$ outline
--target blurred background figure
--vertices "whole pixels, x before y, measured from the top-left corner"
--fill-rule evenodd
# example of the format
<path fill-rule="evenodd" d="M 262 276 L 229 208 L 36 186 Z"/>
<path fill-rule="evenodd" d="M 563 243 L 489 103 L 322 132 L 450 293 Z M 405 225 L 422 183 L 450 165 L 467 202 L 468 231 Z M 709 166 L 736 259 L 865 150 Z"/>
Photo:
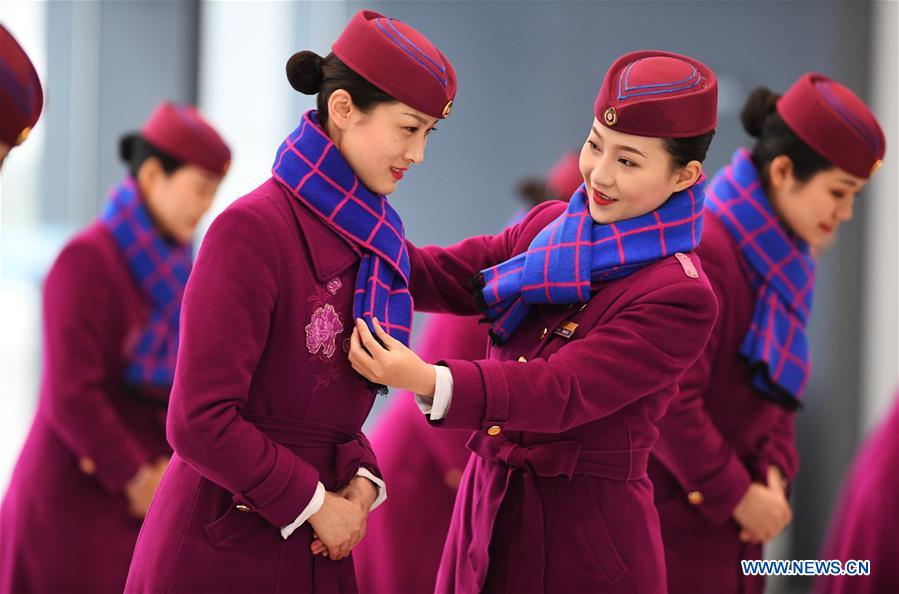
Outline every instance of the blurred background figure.
<path fill-rule="evenodd" d="M 113 190 L 99 219 L 68 242 L 49 271 L 44 287 L 43 316 L 43 371 L 39 406 L 0 507 L 0 592 L 105 592 L 122 591 L 138 531 L 172 452 L 165 438 L 166 409 L 175 367 L 181 300 L 192 262 L 191 239 L 201 216 L 207 211 L 230 162 L 230 149 L 193 107 L 163 103 L 153 113 L 139 132 L 123 136 L 119 151 L 129 173 Z"/>
<path fill-rule="evenodd" d="M 219 2 L 211 0 L 108 2 L 40 2 L 2 0 L 0 18 L 30 57 L 48 95 L 41 118 L 26 142 L 11 152 L 2 170 L 0 238 L 0 344 L 0 489 L 5 489 L 35 413 L 40 372 L 42 282 L 63 245 L 101 211 L 105 190 L 122 179 L 117 159 L 117 138 L 165 99 L 198 105 L 216 124 L 235 150 L 235 161 L 199 231 L 234 198 L 259 185 L 258 173 L 271 167 L 271 149 L 295 123 L 295 116 L 315 103 L 283 84 L 283 58 L 300 45 L 324 53 L 357 9 L 385 12 L 427 30 L 458 69 L 461 83 L 451 125 L 439 126 L 426 159 L 391 198 L 414 243 L 448 245 L 465 237 L 497 231 L 517 207 L 519 198 L 508 182 L 542 169 L 582 135 L 582 115 L 591 113 L 599 72 L 618 54 L 641 46 L 694 54 L 719 74 L 719 129 L 705 165 L 712 172 L 729 162 L 733 148 L 749 142 L 737 115 L 749 91 L 760 84 L 784 90 L 805 71 L 822 71 L 857 91 L 881 121 L 890 146 L 899 146 L 896 96 L 899 79 L 899 4 L 892 2 L 771 3 L 565 2 L 438 3 L 434 2 Z M 859 196 L 854 219 L 818 263 L 809 338 L 815 357 L 805 408 L 797 420 L 797 444 L 802 464 L 792 486 L 793 524 L 766 551 L 774 559 L 814 559 L 820 554 L 826 526 L 842 477 L 861 436 L 887 415 L 890 391 L 899 383 L 899 180 L 898 151 L 889 151 L 879 172 Z M 768 580 L 768 593 L 809 591 L 810 577 Z M 377 400 L 381 408 L 392 404 L 394 396 Z M 640 20 L 639 30 L 619 25 Z M 367 424 L 379 422 L 377 408 Z"/>
<path fill-rule="evenodd" d="M 579 151 L 573 151 L 564 154 L 559 158 L 544 177 L 527 177 L 518 182 L 516 187 L 519 197 L 524 205 L 516 211 L 509 223 L 511 225 L 521 221 L 525 214 L 533 207 L 547 200 L 568 200 L 574 192 L 584 181 L 579 168 Z"/>
<path fill-rule="evenodd" d="M 39 78 L 31 60 L 6 27 L 0 24 L 0 115 L 0 169 L 11 149 L 25 141 L 39 118 L 43 105 L 43 92 Z"/>
<path fill-rule="evenodd" d="M 854 576 L 824 576 L 816 578 L 814 594 L 876 594 L 899 591 L 899 540 L 895 537 L 899 532 L 899 516 L 896 512 L 896 505 L 899 500 L 899 390 L 893 396 L 892 412 L 863 443 L 844 479 L 839 500 L 834 509 L 826 541 L 818 559 L 838 559 L 844 564 L 849 560 L 870 560 L 870 575 Z"/>
<path fill-rule="evenodd" d="M 433 592 L 444 541 L 449 527 L 456 492 L 470 452 L 465 445 L 472 432 L 467 431 L 439 431 L 430 426 L 410 393 L 392 394 L 389 402 L 378 418 L 370 438 L 382 470 L 390 481 L 390 496 L 378 513 L 369 516 L 366 537 L 354 551 L 358 586 L 362 594 L 401 592 L 412 594 Z M 419 330 L 417 347 L 422 358 L 433 363 L 443 359 L 483 359 L 488 342 L 487 325 L 479 322 L 479 316 L 456 316 L 445 314 L 429 314 Z M 509 224 L 516 224 L 534 206 L 546 200 L 569 198 L 583 181 L 578 164 L 579 152 L 565 153 L 550 170 L 546 178 L 530 177 L 520 181 L 517 187 L 524 206 L 516 212 Z"/>

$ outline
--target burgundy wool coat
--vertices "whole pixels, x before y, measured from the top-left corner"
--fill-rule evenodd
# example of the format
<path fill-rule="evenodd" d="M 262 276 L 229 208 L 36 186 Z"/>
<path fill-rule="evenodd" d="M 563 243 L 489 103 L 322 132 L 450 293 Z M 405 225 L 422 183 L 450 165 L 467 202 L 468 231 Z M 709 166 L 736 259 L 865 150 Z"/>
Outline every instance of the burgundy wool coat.
<path fill-rule="evenodd" d="M 165 439 L 165 401 L 124 383 L 129 348 L 140 336 L 152 306 L 128 268 L 128 262 L 107 228 L 96 222 L 65 245 L 46 277 L 43 293 L 43 351 L 41 389 L 36 414 L 0 508 L 0 592 L 120 592 L 124 586 L 133 548 L 142 522 L 129 514 L 124 487 L 142 465 L 172 453 Z"/>
<path fill-rule="evenodd" d="M 764 588 L 764 576 L 743 576 L 740 560 L 762 559 L 762 546 L 740 542 L 738 525 L 730 516 L 752 481 L 767 483 L 767 467 L 777 466 L 789 482 L 796 475 L 798 460 L 794 435 L 795 413 L 764 397 L 752 387 L 749 366 L 738 351 L 751 323 L 756 299 L 746 261 L 723 223 L 713 214 L 706 212 L 702 241 L 697 251 L 719 302 L 719 314 L 706 350 L 682 378 L 679 392 L 659 425 L 661 433 L 650 460 L 649 474 L 655 486 L 655 496 L 663 533 L 670 594 L 761 594 Z"/>
<path fill-rule="evenodd" d="M 678 378 L 701 355 L 718 312 L 715 297 L 694 254 L 683 263 L 675 257 L 665 258 L 625 278 L 596 285 L 587 304 L 535 306 L 505 346 L 491 348 L 484 360 L 444 360 L 454 377 L 453 401 L 444 420 L 434 422 L 442 428 L 473 430 L 468 446 L 474 451 L 462 479 L 437 580 L 436 592 L 585 592 L 658 594 L 665 591 L 666 579 L 660 529 L 645 465 L 658 433 L 655 425 L 676 391 Z M 419 309 L 469 314 L 476 313 L 468 282 L 476 272 L 525 251 L 535 235 L 567 208 L 563 202 L 550 202 L 535 208 L 521 223 L 495 236 L 474 237 L 449 248 L 411 248 L 412 291 Z M 568 339 L 554 331 L 567 321 L 579 324 Z"/>
<path fill-rule="evenodd" d="M 319 480 L 332 492 L 349 482 L 361 466 L 380 476 L 370 445 L 360 431 L 374 401 L 375 391 L 351 368 L 346 354 L 353 325 L 352 308 L 359 254 L 308 209 L 271 179 L 218 215 L 205 237 L 184 296 L 181 341 L 167 425 L 168 437 L 176 453 L 158 491 L 138 539 L 125 591 L 129 592 L 356 593 L 352 556 L 338 562 L 311 554 L 312 529 L 307 521 L 285 540 L 279 530 L 294 521 L 309 503 Z"/>

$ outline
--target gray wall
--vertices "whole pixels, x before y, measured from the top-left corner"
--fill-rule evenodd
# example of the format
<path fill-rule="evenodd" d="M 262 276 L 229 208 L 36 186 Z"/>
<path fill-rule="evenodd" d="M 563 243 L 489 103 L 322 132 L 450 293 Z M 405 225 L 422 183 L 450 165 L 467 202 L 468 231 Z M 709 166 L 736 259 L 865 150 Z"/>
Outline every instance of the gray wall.
<path fill-rule="evenodd" d="M 198 2 L 190 0 L 176 2 L 143 0 L 116 2 L 89 0 L 81 2 L 48 2 L 47 7 L 47 96 L 44 126 L 47 132 L 41 214 L 44 221 L 83 224 L 95 217 L 108 188 L 121 179 L 124 169 L 118 160 L 117 140 L 124 132 L 137 130 L 159 101 L 196 102 Z"/>

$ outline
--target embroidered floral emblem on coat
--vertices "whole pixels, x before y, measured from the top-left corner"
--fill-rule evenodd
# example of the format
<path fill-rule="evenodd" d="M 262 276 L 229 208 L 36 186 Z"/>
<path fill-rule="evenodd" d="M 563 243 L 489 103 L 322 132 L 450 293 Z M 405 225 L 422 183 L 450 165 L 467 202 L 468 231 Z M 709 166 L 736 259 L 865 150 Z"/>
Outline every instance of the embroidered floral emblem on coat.
<path fill-rule="evenodd" d="M 333 356 L 336 350 L 336 336 L 343 331 L 343 325 L 338 314 L 330 303 L 317 309 L 312 315 L 311 322 L 305 327 L 306 333 L 306 345 L 310 353 L 315 354 L 320 351 L 325 356 L 329 358 Z"/>
<path fill-rule="evenodd" d="M 328 292 L 332 295 L 336 295 L 338 291 L 343 287 L 342 283 L 340 279 L 335 277 L 327 283 L 327 288 Z"/>

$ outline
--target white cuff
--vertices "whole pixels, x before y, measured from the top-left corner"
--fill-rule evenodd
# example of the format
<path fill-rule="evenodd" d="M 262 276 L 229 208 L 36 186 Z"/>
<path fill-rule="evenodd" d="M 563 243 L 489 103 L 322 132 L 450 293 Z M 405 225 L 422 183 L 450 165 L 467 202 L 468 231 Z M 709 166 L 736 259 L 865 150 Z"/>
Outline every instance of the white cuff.
<path fill-rule="evenodd" d="M 369 510 L 372 511 L 387 499 L 386 485 L 383 480 L 379 478 L 365 468 L 359 468 L 357 475 L 365 478 L 373 482 L 377 489 L 378 493 L 375 500 Z"/>
<path fill-rule="evenodd" d="M 313 515 L 318 512 L 324 503 L 326 490 L 323 484 L 320 481 L 317 485 L 315 493 L 307 506 L 294 522 L 280 529 L 282 539 L 287 539 L 290 535 Z M 373 510 L 385 501 L 387 497 L 386 485 L 383 480 L 379 478 L 365 468 L 360 468 L 357 472 L 357 476 L 361 476 L 373 482 L 378 492 L 377 496 L 370 509 Z"/>
<path fill-rule="evenodd" d="M 453 378 L 451 372 L 446 366 L 434 365 L 435 372 L 436 376 L 435 381 L 435 391 L 433 399 L 427 399 L 415 394 L 416 403 L 423 414 L 429 415 L 431 420 L 440 420 L 446 417 L 452 400 L 453 386 Z"/>
<path fill-rule="evenodd" d="M 325 495 L 326 491 L 324 485 L 320 482 L 318 482 L 316 490 L 309 503 L 299 516 L 290 524 L 281 528 L 280 532 L 283 539 L 287 539 L 290 535 L 313 515 L 319 511 L 325 500 Z"/>
<path fill-rule="evenodd" d="M 433 406 L 433 398 L 426 399 L 416 393 L 414 396 L 416 405 L 418 406 L 420 410 L 423 414 L 428 415 L 431 413 Z"/>

